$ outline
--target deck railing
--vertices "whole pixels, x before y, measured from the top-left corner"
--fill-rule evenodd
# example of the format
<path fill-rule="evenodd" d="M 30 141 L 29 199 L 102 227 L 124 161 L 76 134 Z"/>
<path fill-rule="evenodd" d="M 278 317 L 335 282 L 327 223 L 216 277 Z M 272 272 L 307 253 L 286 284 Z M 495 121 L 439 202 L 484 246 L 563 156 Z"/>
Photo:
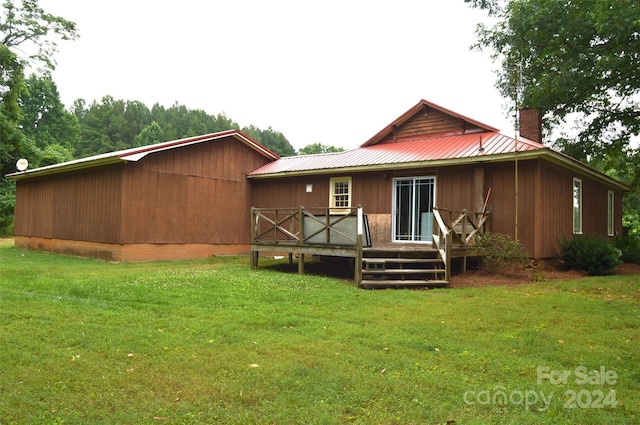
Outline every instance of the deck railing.
<path fill-rule="evenodd" d="M 251 233 L 252 243 L 257 244 L 282 245 L 323 245 L 356 246 L 358 241 L 358 235 L 362 235 L 362 207 L 342 208 L 306 208 L 301 206 L 297 208 L 252 208 L 252 222 Z"/>
<path fill-rule="evenodd" d="M 480 236 L 484 233 L 485 224 L 489 217 L 489 211 L 475 212 L 470 212 L 467 210 L 454 210 L 434 207 L 433 211 L 435 220 L 437 224 L 437 233 L 433 235 L 433 244 L 439 252 L 441 257 L 445 264 L 445 279 L 448 281 L 450 277 L 452 247 L 467 248 L 473 243 L 475 237 Z"/>
<path fill-rule="evenodd" d="M 252 267 L 257 267 L 259 248 L 274 249 L 282 248 L 290 253 L 290 260 L 293 251 L 300 252 L 299 258 L 299 273 L 303 273 L 304 267 L 304 252 L 313 253 L 319 253 L 328 249 L 332 250 L 341 249 L 341 253 L 355 258 L 355 264 L 362 265 L 362 250 L 364 243 L 364 218 L 362 206 L 349 208 L 307 208 L 303 207 L 293 208 L 251 208 L 251 234 L 252 246 L 251 263 Z M 354 278 L 358 284 L 362 279 L 362 266 L 356 266 Z"/>

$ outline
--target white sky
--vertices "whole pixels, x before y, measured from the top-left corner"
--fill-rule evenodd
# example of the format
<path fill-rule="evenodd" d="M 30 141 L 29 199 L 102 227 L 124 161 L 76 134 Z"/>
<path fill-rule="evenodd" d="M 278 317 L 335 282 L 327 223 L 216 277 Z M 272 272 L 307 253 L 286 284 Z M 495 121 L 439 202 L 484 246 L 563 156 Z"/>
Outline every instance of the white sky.
<path fill-rule="evenodd" d="M 138 100 L 150 107 L 156 102 L 168 107 L 176 101 L 190 109 L 202 109 L 211 114 L 224 113 L 242 126 L 251 125 L 281 131 L 296 149 L 317 142 L 351 149 L 363 143 L 421 99 L 425 99 L 512 134 L 513 123 L 504 110 L 506 102 L 494 88 L 496 64 L 491 63 L 488 52 L 470 51 L 476 24 L 486 19 L 485 13 L 470 8 L 463 0 L 341 0 L 306 1 L 298 0 L 180 0 L 111 0 L 107 2 L 80 0 L 41 0 L 40 5 L 45 11 L 76 22 L 81 36 L 77 41 L 60 42 L 53 76 L 65 107 L 80 97 L 89 102 L 110 95 L 117 99 Z"/>

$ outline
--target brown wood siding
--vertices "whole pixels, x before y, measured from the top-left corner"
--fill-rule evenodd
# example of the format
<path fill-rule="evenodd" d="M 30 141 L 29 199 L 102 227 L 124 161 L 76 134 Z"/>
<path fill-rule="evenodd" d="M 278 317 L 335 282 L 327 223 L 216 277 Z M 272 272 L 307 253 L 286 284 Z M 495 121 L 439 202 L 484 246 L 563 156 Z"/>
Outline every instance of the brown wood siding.
<path fill-rule="evenodd" d="M 122 166 L 117 165 L 18 181 L 17 186 L 14 235 L 47 238 L 69 239 L 110 243 L 119 243 L 119 228 L 121 209 Z"/>
<path fill-rule="evenodd" d="M 429 109 L 427 114 L 420 112 L 415 115 L 397 128 L 394 137 L 399 138 L 423 135 L 457 132 L 462 132 L 477 129 L 478 127 L 460 119 L 437 110 Z M 382 143 L 388 143 L 393 142 L 393 134 L 391 137 Z"/>
<path fill-rule="evenodd" d="M 245 175 L 267 163 L 267 159 L 252 149 L 234 139 L 230 138 L 152 154 L 138 162 L 127 164 L 123 196 L 124 202 L 123 243 L 249 244 L 250 187 Z"/>
<path fill-rule="evenodd" d="M 336 177 L 350 176 L 352 180 L 352 197 L 351 202 L 352 206 L 362 205 L 365 214 L 391 214 L 392 177 L 390 173 L 377 172 L 375 173 L 333 174 L 285 179 L 255 179 L 251 181 L 253 194 L 253 206 L 260 208 L 286 208 L 303 206 L 308 208 L 329 206 L 329 186 L 331 178 Z M 310 194 L 306 192 L 306 184 L 313 184 L 313 190 Z"/>
<path fill-rule="evenodd" d="M 319 176 L 299 177 L 284 179 L 269 179 L 251 180 L 252 196 L 252 206 L 259 208 L 295 208 L 302 206 L 309 208 L 320 207 L 327 207 L 329 196 L 329 180 L 330 176 Z M 306 192 L 306 184 L 312 184 L 312 192 Z"/>
<path fill-rule="evenodd" d="M 440 168 L 437 174 L 436 185 L 437 206 L 441 208 L 460 210 L 467 209 L 474 212 L 474 166 L 460 166 L 456 167 Z"/>
<path fill-rule="evenodd" d="M 583 189 L 583 233 L 607 237 L 607 198 L 608 188 L 584 176 L 578 175 L 551 163 L 539 159 L 518 162 L 518 199 L 519 205 L 518 238 L 523 244 L 529 256 L 535 258 L 549 258 L 559 255 L 559 242 L 564 238 L 572 239 L 573 235 L 573 178 L 582 179 Z M 490 204 L 492 215 L 489 224 L 490 231 L 515 235 L 515 198 L 514 163 L 490 164 L 486 186 L 492 188 Z M 616 204 L 614 208 L 616 224 L 615 230 L 621 232 L 621 192 L 614 192 Z"/>
<path fill-rule="evenodd" d="M 353 199 L 354 205 L 362 205 L 365 214 L 391 214 L 392 206 L 393 177 L 391 173 L 375 172 L 377 173 L 366 173 L 353 175 Z"/>
<path fill-rule="evenodd" d="M 608 196 L 609 188 L 592 180 L 582 178 L 583 186 L 583 234 L 595 235 L 603 237 L 608 237 Z M 615 200 L 621 198 L 621 194 L 614 191 L 614 218 L 616 225 L 614 223 L 614 235 L 617 230 L 619 235 L 621 231 L 621 225 L 616 223 L 621 223 L 621 215 L 618 215 L 619 219 L 616 219 L 616 211 L 620 211 L 621 205 L 617 206 Z"/>
<path fill-rule="evenodd" d="M 540 169 L 540 201 L 537 206 L 540 216 L 538 230 L 538 246 L 535 254 L 537 258 L 555 257 L 558 253 L 558 244 L 564 238 L 571 238 L 573 233 L 573 212 L 572 193 L 573 175 L 566 170 L 562 168 L 544 161 L 539 161 Z"/>
<path fill-rule="evenodd" d="M 488 222 L 488 230 L 492 232 L 514 235 L 514 228 L 515 224 L 514 215 L 514 200 L 515 196 L 514 168 L 513 164 L 503 163 L 497 164 L 487 164 L 487 168 L 485 174 L 485 182 L 487 189 L 491 188 L 491 194 L 488 202 L 487 209 L 491 212 L 491 216 Z"/>

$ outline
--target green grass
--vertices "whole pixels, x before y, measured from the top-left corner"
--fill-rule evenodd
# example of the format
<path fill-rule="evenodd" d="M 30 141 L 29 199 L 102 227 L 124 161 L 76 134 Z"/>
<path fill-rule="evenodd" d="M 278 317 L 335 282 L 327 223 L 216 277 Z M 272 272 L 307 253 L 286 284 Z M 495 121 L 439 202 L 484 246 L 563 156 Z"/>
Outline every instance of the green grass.
<path fill-rule="evenodd" d="M 454 419 L 457 424 L 636 424 L 640 422 L 640 276 L 613 276 L 502 287 L 428 290 L 360 290 L 345 281 L 318 276 L 301 276 L 265 269 L 250 271 L 247 257 L 221 258 L 194 261 L 115 264 L 16 249 L 9 243 L 0 244 L 0 424 L 28 423 L 39 424 L 201 424 L 224 423 L 251 424 L 443 424 Z M 617 374 L 616 383 L 579 385 L 574 372 L 581 365 L 592 371 L 604 368 Z M 566 386 L 537 381 L 537 367 L 572 371 Z M 572 392 L 581 393 L 581 405 L 603 393 L 609 403 L 603 408 L 565 408 L 565 400 Z M 534 394 L 553 395 L 547 410 L 541 400 L 528 406 L 519 403 L 519 395 Z M 501 402 L 502 393 L 516 400 Z"/>

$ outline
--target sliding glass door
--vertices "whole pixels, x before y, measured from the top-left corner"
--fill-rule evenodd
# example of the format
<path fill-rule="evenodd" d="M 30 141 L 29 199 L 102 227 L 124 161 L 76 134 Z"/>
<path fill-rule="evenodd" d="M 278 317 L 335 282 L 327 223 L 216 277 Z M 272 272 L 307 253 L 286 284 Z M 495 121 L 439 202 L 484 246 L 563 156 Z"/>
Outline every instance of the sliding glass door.
<path fill-rule="evenodd" d="M 394 179 L 393 220 L 393 240 L 399 242 L 431 242 L 433 231 L 433 208 L 435 201 L 435 177 L 406 177 Z"/>

